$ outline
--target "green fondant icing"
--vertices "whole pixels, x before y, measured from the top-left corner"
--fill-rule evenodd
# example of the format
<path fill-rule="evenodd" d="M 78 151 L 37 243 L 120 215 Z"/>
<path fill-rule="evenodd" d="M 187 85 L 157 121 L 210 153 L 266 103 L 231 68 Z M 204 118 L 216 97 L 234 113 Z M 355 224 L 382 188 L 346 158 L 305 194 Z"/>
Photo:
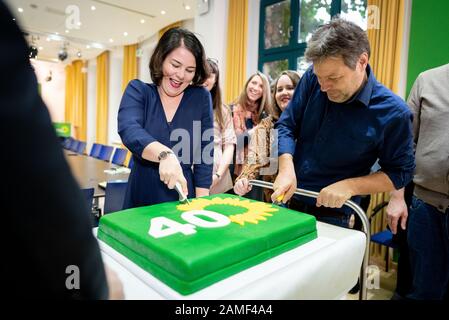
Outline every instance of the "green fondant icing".
<path fill-rule="evenodd" d="M 233 274 L 239 272 L 316 238 L 316 221 L 313 216 L 276 206 L 270 206 L 279 210 L 271 213 L 264 221 L 260 221 L 256 224 L 245 222 L 244 226 L 235 223 L 219 228 L 206 228 L 196 227 L 196 233 L 192 235 L 186 235 L 179 233 L 162 238 L 156 239 L 148 234 L 151 219 L 162 216 L 183 224 L 188 223 L 181 218 L 182 211 L 175 209 L 179 202 L 171 202 L 151 206 L 130 209 L 106 215 L 101 218 L 98 234 L 98 238 L 174 289 L 182 294 L 189 294 L 208 286 Z M 207 205 L 204 210 L 214 211 L 228 216 L 246 212 L 246 208 L 237 212 L 234 206 L 220 205 Z M 225 194 L 207 196 L 202 199 L 226 198 L 247 199 Z"/>

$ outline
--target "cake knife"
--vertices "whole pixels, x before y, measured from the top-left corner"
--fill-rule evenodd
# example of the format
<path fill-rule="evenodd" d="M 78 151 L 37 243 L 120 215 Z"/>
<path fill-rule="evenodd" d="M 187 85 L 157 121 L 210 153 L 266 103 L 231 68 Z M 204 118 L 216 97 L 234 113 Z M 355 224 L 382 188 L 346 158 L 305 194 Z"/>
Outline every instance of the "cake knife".
<path fill-rule="evenodd" d="M 179 196 L 179 201 L 183 203 L 187 202 L 187 204 L 190 204 L 190 202 L 187 197 L 183 192 L 181 185 L 179 182 L 176 182 L 175 186 L 175 190 L 178 192 Z"/>

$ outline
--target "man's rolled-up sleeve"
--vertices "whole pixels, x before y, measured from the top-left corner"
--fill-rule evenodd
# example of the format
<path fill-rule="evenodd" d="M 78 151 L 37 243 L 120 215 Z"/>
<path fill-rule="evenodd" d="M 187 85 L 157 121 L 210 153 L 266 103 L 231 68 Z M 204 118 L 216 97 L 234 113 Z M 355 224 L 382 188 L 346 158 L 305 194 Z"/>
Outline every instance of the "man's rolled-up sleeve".
<path fill-rule="evenodd" d="M 385 131 L 383 145 L 380 151 L 379 164 L 381 167 L 381 171 L 388 175 L 388 176 L 394 185 L 395 189 L 399 189 L 405 186 L 412 180 L 415 167 L 415 161 L 413 145 L 413 131 L 412 127 L 413 121 L 413 116 L 410 111 L 406 111 L 394 118 L 387 127 Z"/>

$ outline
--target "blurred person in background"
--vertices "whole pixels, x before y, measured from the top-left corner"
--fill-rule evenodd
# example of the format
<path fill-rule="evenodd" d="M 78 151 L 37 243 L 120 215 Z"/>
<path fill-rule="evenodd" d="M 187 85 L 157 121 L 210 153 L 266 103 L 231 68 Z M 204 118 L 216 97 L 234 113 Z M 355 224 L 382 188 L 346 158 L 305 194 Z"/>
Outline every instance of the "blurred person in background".
<path fill-rule="evenodd" d="M 48 111 L 38 92 L 37 80 L 29 61 L 27 44 L 13 17 L 1 0 L 0 2 L 0 47 L 4 49 L 0 51 L 0 128 L 2 157 L 0 157 L 0 166 L 5 169 L 2 178 L 1 202 L 4 227 L 1 233 L 3 245 L 1 271 L 3 275 L 2 288 L 9 298 L 42 299 L 112 299 L 123 298 L 121 283 L 112 271 L 105 270 L 99 248 L 91 227 L 92 221 L 83 196 L 64 157 L 63 151 L 50 119 Z"/>

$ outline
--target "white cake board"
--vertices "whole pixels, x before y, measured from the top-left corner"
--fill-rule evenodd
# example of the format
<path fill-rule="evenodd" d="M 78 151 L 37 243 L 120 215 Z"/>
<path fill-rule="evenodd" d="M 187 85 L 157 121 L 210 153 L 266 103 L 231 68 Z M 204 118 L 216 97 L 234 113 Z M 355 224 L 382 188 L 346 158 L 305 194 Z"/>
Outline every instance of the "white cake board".
<path fill-rule="evenodd" d="M 126 299 L 193 299 L 197 300 L 224 299 L 340 299 L 354 286 L 360 273 L 365 248 L 366 238 L 364 233 L 323 223 L 317 221 L 318 238 L 305 244 L 236 274 L 190 295 L 184 296 L 175 291 L 106 244 L 98 240 L 105 265 L 116 271 L 123 284 Z"/>

